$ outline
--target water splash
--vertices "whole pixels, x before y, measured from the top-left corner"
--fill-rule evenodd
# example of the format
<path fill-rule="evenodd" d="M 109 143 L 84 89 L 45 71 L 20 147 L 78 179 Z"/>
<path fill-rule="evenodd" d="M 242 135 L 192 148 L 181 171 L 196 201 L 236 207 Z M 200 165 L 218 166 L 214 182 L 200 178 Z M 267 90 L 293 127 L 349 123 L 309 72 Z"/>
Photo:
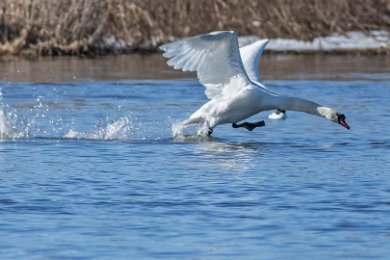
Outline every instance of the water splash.
<path fill-rule="evenodd" d="M 175 138 L 179 137 L 184 135 L 184 134 L 183 130 L 184 132 L 185 126 L 184 127 L 183 122 L 180 121 L 177 121 L 173 122 L 171 127 L 172 133 L 172 137 Z"/>
<path fill-rule="evenodd" d="M 74 139 L 81 140 L 79 139 L 98 140 L 127 140 L 134 139 L 137 133 L 137 129 L 130 118 L 125 116 L 103 126 L 96 124 L 92 132 L 85 132 L 75 129 L 65 130 L 65 134 L 61 134 L 65 124 L 62 122 L 62 118 L 55 119 L 45 118 L 45 114 L 40 115 L 39 113 L 32 118 L 24 119 L 18 116 L 18 115 L 15 111 L 7 112 L 4 107 L 0 106 L 0 140 L 25 139 L 33 138 L 68 139 Z M 38 120 L 39 118 L 48 119 L 51 127 L 49 130 L 45 128 L 41 129 Z"/>
<path fill-rule="evenodd" d="M 82 139 L 89 140 L 155 141 L 163 139 L 170 135 L 171 125 L 167 119 L 161 120 L 161 115 L 151 120 L 145 120 L 150 112 L 149 108 L 137 107 L 138 98 L 124 95 L 122 88 L 114 96 L 111 91 L 95 93 L 91 96 L 84 93 L 84 84 L 81 91 L 66 84 L 62 85 L 40 84 L 14 84 L 18 87 L 4 85 L 12 91 L 2 92 L 0 83 L 0 140 L 27 139 L 25 140 L 43 139 L 58 140 L 69 139 L 78 140 Z M 180 134 L 180 126 L 176 132 Z"/>
<path fill-rule="evenodd" d="M 3 101 L 3 95 L 1 87 L 0 90 L 0 140 L 20 138 L 22 134 L 17 131 L 16 131 L 14 122 L 18 119 L 16 114 L 12 112 L 8 113 L 6 111 L 7 106 L 3 104 L 2 99 Z"/>
<path fill-rule="evenodd" d="M 80 132 L 71 128 L 64 136 L 65 139 L 78 139 L 101 140 L 129 140 L 136 129 L 133 124 L 129 117 L 122 117 L 117 120 L 111 123 L 104 127 L 100 127 L 96 126 L 95 131 L 91 133 Z"/>
<path fill-rule="evenodd" d="M 32 120 L 25 120 L 19 117 L 17 113 L 13 109 L 7 113 L 8 107 L 0 106 L 0 140 L 15 139 L 19 139 L 26 138 L 30 137 L 32 126 Z"/>
<path fill-rule="evenodd" d="M 184 126 L 182 121 L 174 121 L 171 126 L 172 136 L 175 141 L 198 141 L 200 140 L 198 139 L 203 137 L 201 135 L 193 134 L 189 133 L 189 128 L 188 130 L 187 126 Z"/>
<path fill-rule="evenodd" d="M 188 126 L 184 126 L 182 121 L 176 121 L 171 124 L 172 137 L 177 141 L 209 141 L 211 137 L 209 135 L 209 129 L 205 123 L 201 124 L 195 125 L 195 128 Z M 195 130 L 195 132 L 191 132 L 191 130 Z"/>
<path fill-rule="evenodd" d="M 0 107 L 0 139 L 6 139 L 11 137 L 12 135 L 12 129 L 7 121 L 7 119 L 4 111 Z"/>
<path fill-rule="evenodd" d="M 210 129 L 209 128 L 206 123 L 202 123 L 204 124 L 200 124 L 197 129 L 197 134 L 201 136 L 208 136 L 209 134 Z"/>

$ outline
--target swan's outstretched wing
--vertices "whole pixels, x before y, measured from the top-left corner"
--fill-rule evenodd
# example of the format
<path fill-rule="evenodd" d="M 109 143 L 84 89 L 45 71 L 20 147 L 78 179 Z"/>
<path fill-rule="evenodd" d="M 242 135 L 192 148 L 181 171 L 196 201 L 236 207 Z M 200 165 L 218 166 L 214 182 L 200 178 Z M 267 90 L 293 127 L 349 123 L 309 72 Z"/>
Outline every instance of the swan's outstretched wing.
<path fill-rule="evenodd" d="M 184 71 L 196 71 L 199 79 L 200 83 L 206 87 L 206 96 L 210 99 L 220 94 L 222 90 L 231 92 L 236 91 L 247 84 L 251 83 L 245 71 L 240 55 L 237 36 L 236 32 L 226 31 L 214 32 L 185 39 L 163 45 L 160 48 L 164 51 L 163 56 L 169 59 L 167 64 L 177 69 L 181 69 Z"/>
<path fill-rule="evenodd" d="M 259 67 L 259 61 L 262 54 L 265 48 L 269 41 L 270 40 L 266 39 L 264 40 L 260 40 L 253 43 L 240 48 L 239 48 L 241 56 L 242 61 L 247 74 L 251 80 L 256 82 L 260 82 Z"/>
<path fill-rule="evenodd" d="M 262 84 L 260 82 L 261 78 L 259 73 L 260 67 L 259 61 L 262 54 L 265 48 L 269 41 L 268 38 L 264 40 L 260 40 L 253 43 L 240 48 L 240 52 L 241 56 L 246 72 L 248 76 L 253 82 L 258 83 L 259 87 L 268 92 L 274 93 Z M 268 116 L 270 120 L 271 119 L 276 120 L 286 119 L 286 111 L 276 110 Z"/>

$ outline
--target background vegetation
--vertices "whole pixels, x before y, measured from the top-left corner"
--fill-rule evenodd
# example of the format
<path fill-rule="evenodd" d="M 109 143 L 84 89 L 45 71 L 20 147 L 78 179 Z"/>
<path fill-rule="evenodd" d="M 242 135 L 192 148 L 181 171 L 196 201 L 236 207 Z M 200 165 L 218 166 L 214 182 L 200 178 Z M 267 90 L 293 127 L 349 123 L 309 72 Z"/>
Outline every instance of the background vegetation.
<path fill-rule="evenodd" d="M 336 32 L 342 33 L 353 30 L 367 31 L 380 29 L 390 30 L 390 0 L 273 0 L 254 0 L 250 1 L 234 0 L 115 0 L 2 0 L 0 4 L 0 54 L 62 55 L 66 54 L 77 55 L 85 54 L 90 55 L 108 53 L 120 51 L 153 50 L 160 44 L 174 39 L 216 30 L 235 30 L 241 35 L 256 35 L 269 38 L 280 37 L 306 40 Z"/>

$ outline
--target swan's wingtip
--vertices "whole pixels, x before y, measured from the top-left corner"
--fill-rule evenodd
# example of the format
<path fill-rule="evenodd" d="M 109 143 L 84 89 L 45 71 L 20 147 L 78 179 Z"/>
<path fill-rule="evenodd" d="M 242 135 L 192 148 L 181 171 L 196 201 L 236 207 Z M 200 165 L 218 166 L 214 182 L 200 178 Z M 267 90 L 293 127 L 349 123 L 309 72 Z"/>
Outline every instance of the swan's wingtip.
<path fill-rule="evenodd" d="M 262 39 L 257 42 L 261 43 L 262 46 L 263 44 L 264 48 L 270 41 L 270 39 L 266 38 L 264 39 Z"/>
<path fill-rule="evenodd" d="M 229 31 L 213 31 L 207 34 L 211 35 L 215 35 L 230 34 L 236 34 L 236 32 L 231 30 Z"/>
<path fill-rule="evenodd" d="M 167 51 L 168 47 L 168 45 L 171 43 L 166 43 L 161 45 L 160 44 L 159 49 L 165 53 Z"/>

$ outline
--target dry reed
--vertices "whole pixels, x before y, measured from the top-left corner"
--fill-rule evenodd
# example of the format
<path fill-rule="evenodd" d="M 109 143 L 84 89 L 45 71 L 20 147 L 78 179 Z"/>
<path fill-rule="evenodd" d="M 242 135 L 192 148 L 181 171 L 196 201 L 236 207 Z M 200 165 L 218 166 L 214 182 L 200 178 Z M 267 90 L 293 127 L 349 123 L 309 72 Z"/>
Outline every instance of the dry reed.
<path fill-rule="evenodd" d="M 2 0 L 0 4 L 0 54 L 64 55 L 91 55 L 116 52 L 116 51 L 155 50 L 158 45 L 173 39 L 218 30 L 234 30 L 243 35 L 256 35 L 269 38 L 280 37 L 306 40 L 336 32 L 343 33 L 353 30 L 367 31 L 372 30 L 390 30 L 390 1 L 386 0 L 273 0 L 254 0 L 250 1 L 234 0 L 116 0 Z"/>

